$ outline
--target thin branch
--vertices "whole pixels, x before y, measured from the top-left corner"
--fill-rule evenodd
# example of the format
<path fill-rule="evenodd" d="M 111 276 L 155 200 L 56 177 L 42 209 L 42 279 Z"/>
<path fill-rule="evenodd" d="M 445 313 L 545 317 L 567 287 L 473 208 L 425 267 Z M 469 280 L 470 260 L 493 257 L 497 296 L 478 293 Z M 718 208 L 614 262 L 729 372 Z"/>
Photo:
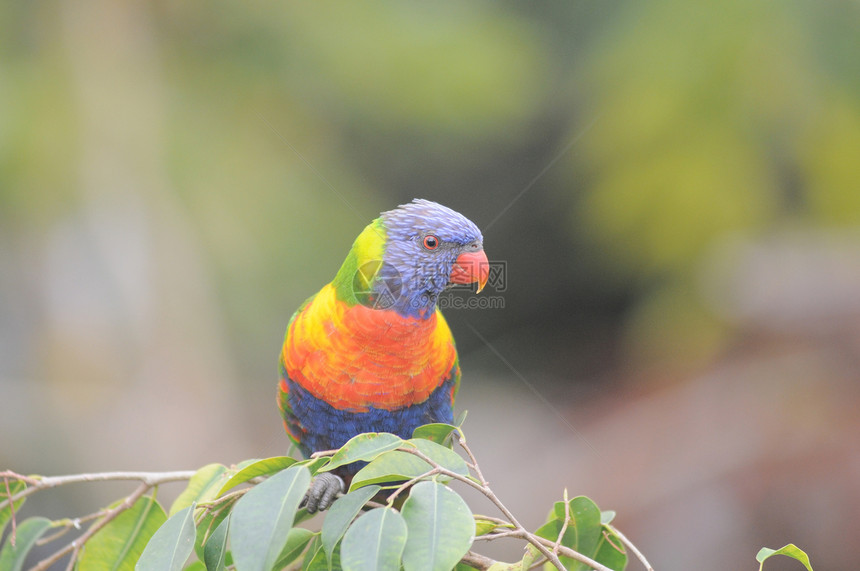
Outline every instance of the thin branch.
<path fill-rule="evenodd" d="M 54 541 L 58 539 L 70 531 L 73 527 L 70 523 L 69 525 L 61 525 L 58 531 L 48 536 L 41 537 L 36 541 L 36 545 L 40 546 L 45 545 Z"/>
<path fill-rule="evenodd" d="M 647 571 L 654 571 L 652 566 L 645 557 L 635 545 L 623 534 L 615 527 L 607 524 L 610 530 L 617 535 L 624 545 L 628 547 L 633 552 L 643 565 Z"/>
<path fill-rule="evenodd" d="M 251 488 L 241 488 L 243 489 L 235 490 L 212 500 L 204 502 L 199 502 L 196 507 L 205 510 L 206 514 L 218 508 L 222 505 L 238 499 L 240 497 L 248 492 Z"/>
<path fill-rule="evenodd" d="M 28 476 L 20 474 L 10 470 L 6 470 L 4 471 L 0 471 L 0 476 L 11 478 L 17 480 L 23 481 L 25 484 L 32 485 L 37 485 L 42 477 L 36 476 Z"/>
<path fill-rule="evenodd" d="M 562 545 L 558 547 L 560 555 L 574 559 L 588 565 L 597 571 L 614 571 L 609 568 L 568 547 Z M 550 540 L 534 535 L 537 541 L 547 546 L 553 546 L 555 543 Z"/>
<path fill-rule="evenodd" d="M 13 548 L 16 546 L 17 528 L 16 516 L 14 502 L 12 500 L 9 505 L 10 506 L 11 532 L 10 539 L 9 537 L 10 544 Z M 12 495 L 9 483 L 9 476 L 4 474 L 4 481 L 6 492 L 6 497 L 11 501 Z"/>
<path fill-rule="evenodd" d="M 53 488 L 63 485 L 75 483 L 107 481 L 139 481 L 146 484 L 150 487 L 169 482 L 189 480 L 196 472 L 192 471 L 158 472 L 111 472 L 80 474 L 46 477 L 35 477 L 24 476 L 11 471 L 0 472 L 0 476 L 19 480 L 28 484 L 27 488 L 0 503 L 0 509 L 4 509 L 8 503 L 17 501 L 22 498 L 42 490 Z"/>
<path fill-rule="evenodd" d="M 47 477 L 42 477 L 37 485 L 41 489 L 51 488 L 61 485 L 72 483 L 102 481 L 139 481 L 146 484 L 150 487 L 170 482 L 188 480 L 197 472 L 193 470 L 187 471 L 157 472 L 126 472 L 122 471 Z"/>
<path fill-rule="evenodd" d="M 57 520 L 52 523 L 53 527 L 59 527 L 59 531 L 50 536 L 43 536 L 37 541 L 37 545 L 45 545 L 57 539 L 69 531 L 73 528 L 79 530 L 81 529 L 81 524 L 105 516 L 109 511 L 108 507 L 87 515 L 71 519 L 67 519 Z"/>
<path fill-rule="evenodd" d="M 134 492 L 127 497 L 120 504 L 106 512 L 102 519 L 90 526 L 84 534 L 50 556 L 44 559 L 31 569 L 31 571 L 42 571 L 47 569 L 53 564 L 69 553 L 73 553 L 67 570 L 73 569 L 78 555 L 82 546 L 96 533 L 111 521 L 115 519 L 119 514 L 133 506 L 135 502 L 154 486 L 143 481 Z"/>
<path fill-rule="evenodd" d="M 469 566 L 482 571 L 486 571 L 494 564 L 498 562 L 477 552 L 469 551 L 462 557 L 461 562 Z"/>
<path fill-rule="evenodd" d="M 510 530 L 495 532 L 496 531 L 476 537 L 475 536 L 475 540 L 481 540 L 490 541 L 507 537 L 514 537 L 521 538 L 521 530 L 513 529 L 515 530 Z"/>
<path fill-rule="evenodd" d="M 471 450 L 468 446 L 465 437 L 461 431 L 460 433 L 460 437 L 457 441 L 467 454 L 471 461 L 471 465 L 479 479 L 484 486 L 488 486 L 488 482 L 484 477 L 481 471 L 477 461 L 474 455 Z"/>
<path fill-rule="evenodd" d="M 613 571 L 596 561 L 572 549 L 541 537 L 528 531 L 501 501 L 491 489 L 478 469 L 476 473 L 483 484 L 478 483 L 471 479 L 442 467 L 417 449 L 401 448 L 398 449 L 416 455 L 432 466 L 439 468 L 439 474 L 444 475 L 461 482 L 479 491 L 489 499 L 509 520 L 516 528 L 506 535 L 521 538 L 532 544 L 551 563 L 560 571 L 566 571 L 555 552 L 557 546 L 557 552 L 564 556 L 574 559 L 591 567 L 597 571 Z M 461 433 L 460 444 L 473 462 L 477 465 L 476 458 L 467 445 Z M 552 552 L 547 548 L 553 548 Z M 565 512 L 569 514 L 569 509 Z"/>
<path fill-rule="evenodd" d="M 553 553 L 558 554 L 558 547 L 562 544 L 563 538 L 567 530 L 569 524 L 570 518 L 570 509 L 568 496 L 568 492 L 567 488 L 564 488 L 563 493 L 563 499 L 565 508 L 565 512 L 564 521 L 556 541 L 556 545 L 553 549 Z"/>
<path fill-rule="evenodd" d="M 0 509 L 4 509 L 7 505 L 11 506 L 13 526 L 11 541 L 14 546 L 15 518 L 14 503 L 39 491 L 75 483 L 113 481 L 139 481 L 140 485 L 116 507 L 99 511 L 80 518 L 58 522 L 64 529 L 46 538 L 50 542 L 60 537 L 72 527 L 79 529 L 82 522 L 101 518 L 90 526 L 81 536 L 37 564 L 32 570 L 39 571 L 47 569 L 66 555 L 72 554 L 67 569 L 73 569 L 82 546 L 96 533 L 121 513 L 129 508 L 148 491 L 164 483 L 189 480 L 196 471 L 152 472 L 114 472 L 92 473 L 45 477 L 41 476 L 26 476 L 7 470 L 0 473 L 6 484 L 6 499 L 0 503 Z M 25 483 L 27 487 L 13 496 L 8 483 L 11 478 Z"/>
<path fill-rule="evenodd" d="M 390 508 L 396 499 L 402 492 L 422 479 L 435 475 L 439 473 L 438 468 L 435 467 L 430 470 L 405 482 L 397 488 L 388 496 L 387 504 Z"/>
<path fill-rule="evenodd" d="M 432 466 L 436 467 L 441 474 L 466 484 L 482 493 L 504 514 L 520 533 L 519 537 L 529 542 L 560 571 L 566 571 L 557 555 L 548 549 L 543 539 L 528 531 L 501 501 L 487 484 L 480 484 L 462 475 L 442 467 L 418 449 L 404 447 L 397 449 L 417 456 Z M 598 571 L 612 571 L 606 567 L 587 557 L 569 548 L 561 548 L 563 554 L 591 566 Z M 554 543 L 546 540 L 552 548 Z"/>

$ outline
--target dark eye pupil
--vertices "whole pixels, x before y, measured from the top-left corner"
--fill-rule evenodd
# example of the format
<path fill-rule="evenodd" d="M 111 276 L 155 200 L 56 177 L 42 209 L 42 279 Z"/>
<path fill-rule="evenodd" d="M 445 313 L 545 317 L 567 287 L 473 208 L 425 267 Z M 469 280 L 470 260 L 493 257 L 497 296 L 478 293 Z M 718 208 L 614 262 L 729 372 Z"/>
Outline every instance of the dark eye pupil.
<path fill-rule="evenodd" d="M 436 248 L 438 244 L 437 239 L 433 236 L 427 236 L 424 240 L 424 244 L 428 249 L 432 249 Z"/>

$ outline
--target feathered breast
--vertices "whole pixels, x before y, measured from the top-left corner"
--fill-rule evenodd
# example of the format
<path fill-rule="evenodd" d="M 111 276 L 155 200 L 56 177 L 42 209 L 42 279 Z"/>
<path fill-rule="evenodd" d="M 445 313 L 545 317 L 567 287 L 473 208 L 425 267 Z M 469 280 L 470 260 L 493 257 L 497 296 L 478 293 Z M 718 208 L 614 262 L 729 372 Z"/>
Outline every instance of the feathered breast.
<path fill-rule="evenodd" d="M 337 298 L 335 288 L 328 284 L 294 318 L 287 331 L 281 357 L 287 376 L 318 398 L 339 409 L 364 413 L 371 406 L 378 409 L 393 410 L 425 401 L 434 390 L 453 375 L 458 376 L 456 349 L 447 323 L 438 311 L 426 319 L 403 317 L 393 311 L 375 310 L 359 304 L 350 306 Z"/>

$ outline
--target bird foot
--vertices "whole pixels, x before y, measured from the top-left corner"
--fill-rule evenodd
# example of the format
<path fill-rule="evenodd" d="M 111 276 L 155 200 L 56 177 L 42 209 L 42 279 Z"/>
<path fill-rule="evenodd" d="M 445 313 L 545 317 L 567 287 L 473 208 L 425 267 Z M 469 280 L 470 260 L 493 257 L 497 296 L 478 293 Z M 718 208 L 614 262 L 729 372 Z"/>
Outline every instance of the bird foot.
<path fill-rule="evenodd" d="M 312 514 L 318 511 L 323 511 L 329 508 L 339 494 L 346 491 L 346 487 L 343 479 L 336 475 L 328 472 L 324 472 L 315 476 L 302 502 L 308 513 Z"/>

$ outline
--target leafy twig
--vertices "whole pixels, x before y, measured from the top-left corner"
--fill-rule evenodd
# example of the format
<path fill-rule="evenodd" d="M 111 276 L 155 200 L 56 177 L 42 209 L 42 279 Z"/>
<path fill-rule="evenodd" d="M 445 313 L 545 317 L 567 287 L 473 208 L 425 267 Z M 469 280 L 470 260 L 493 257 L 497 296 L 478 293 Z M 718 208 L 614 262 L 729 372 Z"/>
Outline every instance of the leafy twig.
<path fill-rule="evenodd" d="M 13 534 L 10 540 L 14 546 L 15 519 L 14 503 L 39 491 L 74 483 L 108 481 L 139 481 L 140 485 L 118 505 L 110 509 L 106 509 L 78 518 L 56 522 L 66 528 L 46 538 L 46 542 L 59 538 L 72 527 L 79 528 L 81 523 L 100 518 L 94 523 L 80 536 L 34 566 L 31 571 L 44 571 L 69 553 L 73 554 L 66 569 L 73 570 L 81 549 L 90 538 L 124 511 L 132 507 L 137 500 L 150 490 L 163 483 L 188 480 L 194 475 L 195 471 L 155 472 L 114 472 L 92 473 L 47 477 L 37 476 L 26 476 L 7 470 L 0 473 L 6 483 L 7 497 L 0 505 L 0 509 L 4 509 L 7 505 L 11 506 Z M 8 483 L 10 479 L 24 482 L 28 486 L 16 494 L 11 496 L 11 490 Z"/>
<path fill-rule="evenodd" d="M 80 530 L 81 524 L 106 515 L 109 510 L 107 508 L 81 517 L 70 519 L 55 521 L 52 525 L 60 530 L 49 536 L 43 536 L 37 541 L 37 545 L 44 545 L 52 542 L 61 537 L 73 528 Z"/>
<path fill-rule="evenodd" d="M 556 543 L 542 538 L 528 531 L 517 519 L 486 483 L 479 483 L 469 478 L 441 466 L 419 450 L 409 447 L 404 447 L 397 449 L 417 456 L 438 470 L 438 473 L 464 483 L 480 492 L 494 504 L 514 526 L 514 531 L 511 535 L 519 537 L 530 543 L 560 571 L 566 571 L 558 556 L 549 549 L 555 547 Z M 590 566 L 597 571 L 613 571 L 581 553 L 560 545 L 559 552 L 563 555 L 574 559 Z M 460 443 L 471 458 L 475 458 L 462 437 Z"/>
<path fill-rule="evenodd" d="M 27 488 L 0 503 L 0 509 L 5 508 L 7 504 L 28 496 L 39 491 L 73 483 L 108 481 L 139 481 L 151 487 L 164 483 L 188 480 L 194 475 L 196 471 L 154 472 L 109 472 L 80 474 L 46 477 L 38 477 L 24 476 L 11 471 L 0 472 L 0 476 L 22 481 L 28 484 Z"/>
<path fill-rule="evenodd" d="M 477 460 L 471 450 L 467 445 L 465 435 L 460 431 L 460 435 L 458 442 L 463 449 L 466 453 L 471 461 L 471 466 L 473 466 L 476 475 L 481 482 L 484 487 L 489 485 L 487 481 L 484 477 L 482 473 L 478 464 Z"/>
<path fill-rule="evenodd" d="M 392 506 L 397 497 L 404 491 L 417 482 L 435 475 L 439 473 L 438 469 L 435 467 L 421 475 L 411 479 L 398 487 L 387 497 L 387 505 Z"/>
<path fill-rule="evenodd" d="M 473 568 L 484 571 L 490 568 L 496 561 L 488 557 L 481 554 L 470 551 L 460 560 Z"/>
<path fill-rule="evenodd" d="M 147 492 L 152 486 L 144 482 L 139 485 L 137 489 L 122 502 L 115 507 L 107 511 L 102 519 L 91 525 L 83 535 L 65 546 L 50 556 L 44 559 L 34 566 L 31 571 L 42 571 L 49 568 L 53 564 L 66 555 L 72 552 L 72 556 L 67 567 L 67 571 L 74 569 L 75 563 L 80 550 L 86 542 L 97 532 L 114 519 L 121 513 L 133 506 L 135 502 Z"/>

